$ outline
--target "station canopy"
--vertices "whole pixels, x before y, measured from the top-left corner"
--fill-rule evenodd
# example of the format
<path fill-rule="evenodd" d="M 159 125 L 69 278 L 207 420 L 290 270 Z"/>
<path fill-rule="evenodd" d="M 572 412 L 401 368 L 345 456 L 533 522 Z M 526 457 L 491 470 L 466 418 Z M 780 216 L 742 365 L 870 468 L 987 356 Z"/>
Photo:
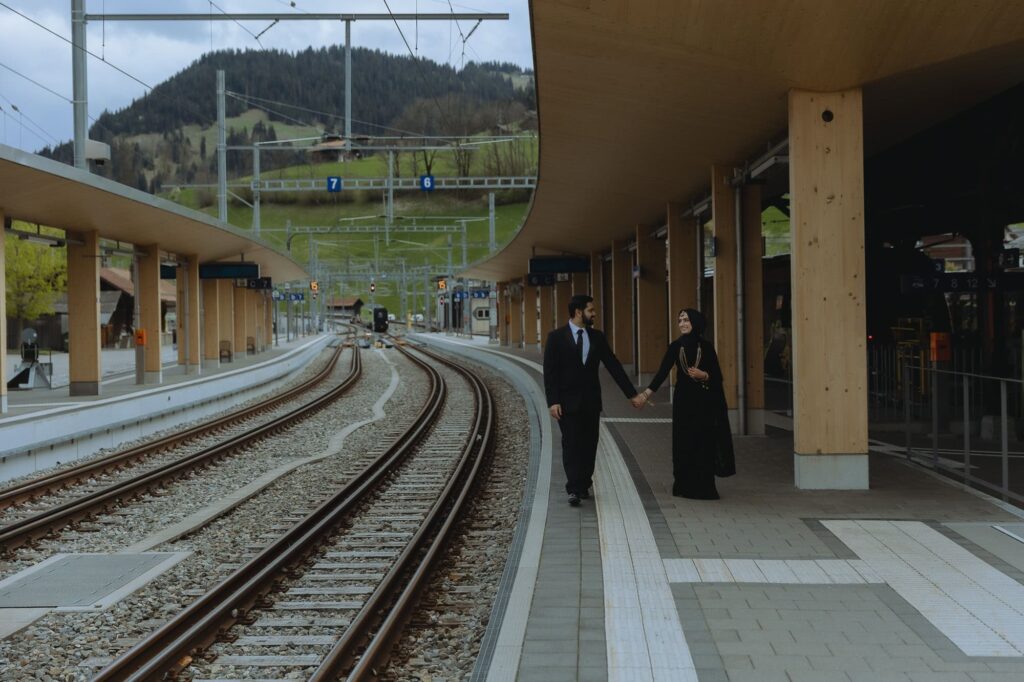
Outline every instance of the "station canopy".
<path fill-rule="evenodd" d="M 613 239 L 623 239 L 639 225 L 662 226 L 668 202 L 692 202 L 708 192 L 712 164 L 733 165 L 755 159 L 786 135 L 790 89 L 828 92 L 863 87 L 865 154 L 875 153 L 1024 81 L 1024 4 L 1017 0 L 964 1 L 956 0 L 719 0 L 708 2 L 665 0 L 539 0 L 531 2 L 540 138 L 539 179 L 527 219 L 512 241 L 500 252 L 469 267 L 464 276 L 502 282 L 525 274 L 530 256 L 606 251 Z"/>
<path fill-rule="evenodd" d="M 244 260 L 259 263 L 262 276 L 272 277 L 275 282 L 307 279 L 308 275 L 298 263 L 261 241 L 251 238 L 246 232 L 199 212 L 70 166 L 4 145 L 0 145 L 0 209 L 11 218 L 71 232 L 96 231 L 101 238 L 139 246 L 157 243 L 162 251 L 182 255 L 196 254 L 200 262 Z"/>

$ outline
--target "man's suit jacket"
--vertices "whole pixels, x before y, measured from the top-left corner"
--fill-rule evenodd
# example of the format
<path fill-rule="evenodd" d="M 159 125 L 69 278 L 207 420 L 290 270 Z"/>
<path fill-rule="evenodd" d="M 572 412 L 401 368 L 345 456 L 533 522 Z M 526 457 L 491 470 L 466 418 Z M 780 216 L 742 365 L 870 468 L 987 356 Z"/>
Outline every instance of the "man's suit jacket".
<path fill-rule="evenodd" d="M 635 387 L 611 350 L 603 333 L 592 328 L 588 330 L 590 345 L 586 363 L 580 364 L 577 343 L 570 326 L 567 324 L 550 332 L 547 338 L 544 353 L 544 378 L 546 397 L 548 406 L 560 404 L 564 413 L 592 411 L 600 412 L 602 408 L 601 389 L 598 373 L 599 364 L 603 362 L 611 375 L 626 396 L 631 398 L 636 395 Z"/>

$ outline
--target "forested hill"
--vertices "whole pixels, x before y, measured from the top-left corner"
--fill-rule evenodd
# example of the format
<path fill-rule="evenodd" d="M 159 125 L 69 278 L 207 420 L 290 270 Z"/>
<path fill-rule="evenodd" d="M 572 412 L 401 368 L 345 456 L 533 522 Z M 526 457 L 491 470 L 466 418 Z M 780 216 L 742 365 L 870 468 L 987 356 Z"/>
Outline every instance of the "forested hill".
<path fill-rule="evenodd" d="M 175 157 L 192 155 L 182 145 L 194 143 L 195 164 L 175 158 L 172 166 L 159 174 L 164 182 L 202 173 L 207 157 L 198 149 L 199 137 L 190 140 L 189 126 L 199 130 L 212 128 L 216 121 L 216 70 L 226 71 L 227 115 L 230 120 L 248 110 L 261 109 L 267 114 L 269 125 L 311 126 L 322 131 L 343 131 L 345 85 L 344 46 L 333 46 L 290 53 L 274 50 L 227 50 L 208 53 L 122 110 L 103 113 L 90 129 L 90 138 L 112 144 L 116 170 L 98 169 L 100 173 L 143 188 L 151 184 L 160 161 L 152 156 L 159 153 L 149 140 L 154 133 L 182 149 L 170 150 Z M 359 47 L 352 50 L 353 132 L 357 134 L 389 134 L 384 126 L 393 126 L 423 134 L 474 134 L 482 121 L 451 113 L 506 108 L 511 104 L 516 113 L 535 108 L 531 73 L 525 77 L 517 65 L 500 63 L 468 64 L 460 70 L 441 64 Z M 40 151 L 43 155 L 70 163 L 72 159 L 71 142 Z M 236 130 L 235 144 L 249 142 L 257 131 Z"/>
<path fill-rule="evenodd" d="M 207 54 L 122 111 L 100 115 L 93 137 L 170 131 L 189 124 L 210 125 L 216 121 L 215 71 L 225 69 L 227 89 L 240 95 L 297 105 L 306 109 L 334 114 L 334 118 L 266 103 L 267 108 L 308 123 L 316 120 L 330 127 L 342 128 L 344 107 L 344 47 L 332 46 L 292 54 L 274 50 L 219 51 Z M 532 109 L 533 89 L 515 89 L 511 80 L 502 74 L 520 71 L 514 64 L 469 64 L 459 72 L 449 66 L 363 48 L 352 49 L 353 120 L 382 125 L 391 124 L 412 101 L 460 93 L 482 101 L 519 100 Z M 251 107 L 235 97 L 226 99 L 229 118 Z M 372 133 L 381 130 L 355 122 L 353 132 Z M 285 117 L 271 115 L 271 120 L 288 121 Z"/>

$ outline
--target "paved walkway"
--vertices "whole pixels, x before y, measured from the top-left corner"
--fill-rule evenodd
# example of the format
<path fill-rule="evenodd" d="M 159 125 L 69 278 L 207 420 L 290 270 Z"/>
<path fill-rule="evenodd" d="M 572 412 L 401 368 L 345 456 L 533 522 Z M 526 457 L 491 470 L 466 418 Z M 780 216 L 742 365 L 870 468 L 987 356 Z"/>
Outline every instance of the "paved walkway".
<path fill-rule="evenodd" d="M 671 497 L 670 408 L 667 389 L 662 389 L 654 407 L 636 413 L 604 372 L 605 412 L 593 500 L 573 509 L 565 503 L 557 424 L 546 425 L 537 349 L 520 350 L 436 336 L 435 340 L 462 343 L 460 352 L 502 363 L 502 371 L 525 387 L 536 406 L 537 431 L 546 431 L 536 452 L 541 471 L 532 500 L 532 541 L 540 544 L 531 567 L 531 532 L 523 533 L 520 566 L 510 573 L 508 606 L 497 609 L 493 640 L 475 674 L 480 679 L 557 680 L 926 680 L 1007 681 L 1024 679 L 1024 513 L 959 487 L 888 454 L 871 453 L 871 491 L 800 491 L 793 486 L 791 433 L 772 427 L 768 436 L 736 438 L 738 476 L 719 480 L 720 501 L 694 501 Z"/>

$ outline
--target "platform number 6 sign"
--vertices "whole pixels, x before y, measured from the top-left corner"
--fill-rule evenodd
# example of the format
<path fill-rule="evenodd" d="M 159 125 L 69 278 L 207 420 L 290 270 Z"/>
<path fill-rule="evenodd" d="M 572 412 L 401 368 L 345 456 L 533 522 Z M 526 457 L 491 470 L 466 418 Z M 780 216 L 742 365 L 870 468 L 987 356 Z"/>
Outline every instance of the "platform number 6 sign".
<path fill-rule="evenodd" d="M 434 176 L 430 175 L 420 175 L 420 186 L 421 190 L 429 192 L 434 190 L 435 184 Z"/>

